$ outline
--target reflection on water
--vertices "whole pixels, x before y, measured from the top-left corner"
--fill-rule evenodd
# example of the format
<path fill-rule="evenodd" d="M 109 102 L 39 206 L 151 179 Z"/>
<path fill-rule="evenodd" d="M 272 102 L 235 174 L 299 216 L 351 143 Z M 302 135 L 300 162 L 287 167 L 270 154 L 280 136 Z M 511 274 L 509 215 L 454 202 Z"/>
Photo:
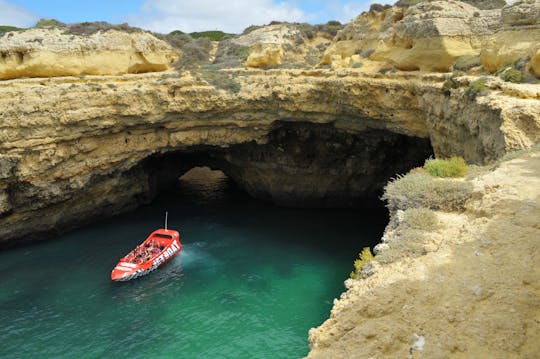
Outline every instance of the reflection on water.
<path fill-rule="evenodd" d="M 369 210 L 346 211 L 285 209 L 253 200 L 235 189 L 223 174 L 203 170 L 182 178 L 176 188 L 162 195 L 149 206 L 69 233 L 54 240 L 0 253 L 0 319 L 1 358 L 89 358 L 106 357 L 257 358 L 300 357 L 308 352 L 307 331 L 320 323 L 328 316 L 332 301 L 343 291 L 342 283 L 352 269 L 352 262 L 361 248 L 378 241 L 386 221 L 385 212 Z M 142 241 L 152 230 L 161 227 L 165 210 L 169 211 L 169 226 L 180 231 L 184 246 L 180 254 L 161 268 L 139 279 L 123 283 L 110 282 L 110 272 L 120 257 Z"/>

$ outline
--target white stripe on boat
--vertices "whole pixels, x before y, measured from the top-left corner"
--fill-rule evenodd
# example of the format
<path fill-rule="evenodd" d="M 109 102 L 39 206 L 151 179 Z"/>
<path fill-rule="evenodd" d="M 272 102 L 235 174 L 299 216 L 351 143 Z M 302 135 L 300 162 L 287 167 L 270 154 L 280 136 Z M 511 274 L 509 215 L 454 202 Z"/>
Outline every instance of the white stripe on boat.
<path fill-rule="evenodd" d="M 124 265 L 122 266 L 130 267 L 134 268 L 138 266 L 132 263 L 124 262 L 120 262 L 119 265 Z"/>
<path fill-rule="evenodd" d="M 132 271 L 133 269 L 134 268 L 124 267 L 119 265 L 115 267 L 117 268 L 116 269 L 122 270 L 125 271 Z"/>

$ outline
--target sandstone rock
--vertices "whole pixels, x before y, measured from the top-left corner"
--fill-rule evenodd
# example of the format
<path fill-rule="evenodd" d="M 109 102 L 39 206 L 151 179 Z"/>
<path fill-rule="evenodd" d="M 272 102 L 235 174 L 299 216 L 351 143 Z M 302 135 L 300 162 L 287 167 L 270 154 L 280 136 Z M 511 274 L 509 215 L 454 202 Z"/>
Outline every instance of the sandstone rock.
<path fill-rule="evenodd" d="M 400 70 L 447 71 L 458 57 L 466 55 L 478 55 L 481 47 L 482 38 L 492 33 L 498 24 L 499 16 L 498 11 L 481 11 L 470 5 L 456 1 L 435 1 L 431 2 L 422 2 L 405 9 L 395 7 L 382 12 L 365 13 L 361 15 L 340 32 L 323 57 L 322 63 L 332 63 L 336 57 L 347 58 L 359 51 L 369 49 L 373 50 L 370 60 L 391 64 Z"/>
<path fill-rule="evenodd" d="M 5 191 L 1 190 L 0 191 L 0 218 L 5 215 L 11 210 L 11 206 L 9 202 L 8 194 Z"/>
<path fill-rule="evenodd" d="M 283 65 L 280 67 L 306 68 L 317 65 L 320 61 L 323 52 L 330 42 L 331 37 L 330 33 L 342 25 L 330 24 L 317 26 L 315 25 L 301 24 L 282 23 L 262 27 L 220 43 L 218 53 L 218 61 L 222 60 L 224 54 L 237 52 L 238 47 L 249 48 L 249 58 L 246 65 L 250 67 L 264 67 L 276 65 Z"/>
<path fill-rule="evenodd" d="M 506 4 L 505 0 L 462 0 L 462 2 L 467 3 L 479 9 L 483 10 L 498 9 L 502 8 Z M 394 4 L 398 7 L 407 7 L 415 5 L 421 2 L 425 2 L 425 0 L 400 0 Z"/>
<path fill-rule="evenodd" d="M 112 30 L 97 33 L 87 36 L 82 36 L 65 33 L 63 29 L 33 29 L 24 31 L 9 33 L 0 38 L 0 79 L 9 79 L 21 77 L 41 77 L 89 75 L 115 75 L 119 74 L 164 71 L 178 58 L 179 54 L 167 44 L 147 33 L 129 33 Z"/>
<path fill-rule="evenodd" d="M 480 62 L 487 71 L 494 72 L 502 66 L 511 63 L 524 56 L 533 56 L 540 47 L 540 1 L 536 0 L 517 1 L 505 6 L 500 10 L 479 10 L 475 7 L 461 1 L 438 1 L 414 2 L 403 8 L 397 7 L 380 12 L 376 11 L 362 14 L 340 32 L 322 58 L 321 64 L 331 64 L 334 68 L 351 67 L 354 62 L 349 58 L 363 51 L 370 50 L 369 60 L 381 62 L 381 67 L 388 63 L 400 70 L 410 71 L 414 70 L 431 71 L 449 71 L 453 63 L 460 57 L 471 57 L 480 56 Z"/>
<path fill-rule="evenodd" d="M 501 13 L 501 19 L 503 24 L 510 26 L 533 25 L 540 23 L 540 0 L 516 0 L 502 8 Z"/>
<path fill-rule="evenodd" d="M 481 62 L 485 69 L 491 72 L 495 72 L 504 65 L 510 64 L 522 57 L 527 56 L 533 57 L 540 47 L 540 1 L 536 0 L 524 0 L 522 1 L 516 1 L 504 7 L 501 11 L 501 25 L 497 32 L 491 36 L 484 43 L 480 54 Z"/>
<path fill-rule="evenodd" d="M 11 156 L 1 155 L 0 153 L 0 180 L 9 178 L 15 174 L 15 170 L 18 163 L 18 159 L 17 156 Z"/>
<path fill-rule="evenodd" d="M 296 25 L 284 23 L 285 24 L 280 24 L 265 26 L 254 30 L 231 40 L 234 43 L 244 46 L 250 46 L 261 43 L 262 44 L 277 44 L 281 45 L 289 42 L 296 37 L 302 36 L 301 35 Z"/>
<path fill-rule="evenodd" d="M 540 48 L 534 55 L 531 60 L 531 68 L 536 76 L 540 78 Z"/>
<path fill-rule="evenodd" d="M 251 67 L 267 67 L 281 64 L 284 54 L 281 45 L 277 44 L 267 44 L 257 43 L 250 48 L 250 52 L 248 57 L 246 61 L 246 66 Z"/>

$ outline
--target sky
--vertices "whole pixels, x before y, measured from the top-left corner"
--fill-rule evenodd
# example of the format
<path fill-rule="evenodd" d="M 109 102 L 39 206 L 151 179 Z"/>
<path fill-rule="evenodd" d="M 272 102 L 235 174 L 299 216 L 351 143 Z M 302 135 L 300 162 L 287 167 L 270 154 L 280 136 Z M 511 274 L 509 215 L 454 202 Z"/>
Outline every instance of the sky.
<path fill-rule="evenodd" d="M 337 20 L 343 23 L 349 22 L 363 11 L 367 11 L 372 3 L 394 3 L 394 0 L 273 0 L 94 0 L 90 1 L 56 0 L 0 0 L 0 25 L 8 25 L 22 27 L 31 27 L 41 18 L 53 18 L 66 23 L 93 21 L 105 21 L 115 24 L 127 22 L 131 25 L 157 32 L 166 33 L 177 29 L 186 32 L 213 30 L 220 30 L 233 33 L 240 33 L 249 25 L 263 25 L 273 21 L 306 22 L 314 24 L 324 23 L 330 20 Z"/>

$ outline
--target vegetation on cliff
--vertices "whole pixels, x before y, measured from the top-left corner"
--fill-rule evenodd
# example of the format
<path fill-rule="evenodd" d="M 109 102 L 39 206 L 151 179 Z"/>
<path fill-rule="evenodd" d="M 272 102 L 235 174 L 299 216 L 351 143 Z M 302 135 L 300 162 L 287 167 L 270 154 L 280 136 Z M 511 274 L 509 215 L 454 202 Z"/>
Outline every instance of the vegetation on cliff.
<path fill-rule="evenodd" d="M 15 31 L 19 31 L 24 29 L 22 29 L 17 27 L 11 26 L 0 26 L 0 36 L 7 32 Z"/>
<path fill-rule="evenodd" d="M 358 279 L 345 281 L 348 290 L 334 304 L 330 318 L 318 328 L 310 330 L 311 351 L 307 358 L 352 357 L 467 357 L 534 357 L 540 349 L 538 311 L 538 299 L 540 284 L 540 272 L 533 270 L 540 254 L 539 249 L 540 230 L 538 226 L 540 186 L 540 147 L 512 153 L 482 173 L 476 171 L 473 177 L 458 180 L 433 177 L 417 170 L 389 184 L 385 196 L 392 198 L 399 181 L 410 182 L 411 178 L 421 174 L 441 183 L 466 182 L 475 188 L 461 210 L 454 207 L 435 210 L 428 208 L 405 206 L 415 203 L 410 202 L 400 207 L 391 207 L 391 219 L 380 244 L 375 247 L 376 255 L 370 267 L 365 267 Z M 422 346 L 416 345 L 420 337 Z"/>
<path fill-rule="evenodd" d="M 430 175 L 438 177 L 462 177 L 466 175 L 467 171 L 467 165 L 465 161 L 462 157 L 453 157 L 449 159 L 430 159 L 426 161 L 423 167 Z"/>
<path fill-rule="evenodd" d="M 365 247 L 358 255 L 358 259 L 354 261 L 354 270 L 350 273 L 350 277 L 353 279 L 357 279 L 360 275 L 363 268 L 373 260 L 373 255 L 369 247 Z"/>
<path fill-rule="evenodd" d="M 404 176 L 399 176 L 387 184 L 382 199 L 386 201 L 388 207 L 391 212 L 413 208 L 427 208 L 435 210 L 459 210 L 463 209 L 466 201 L 472 194 L 473 187 L 471 183 L 462 180 L 456 179 L 436 178 L 422 171 L 413 171 Z"/>

